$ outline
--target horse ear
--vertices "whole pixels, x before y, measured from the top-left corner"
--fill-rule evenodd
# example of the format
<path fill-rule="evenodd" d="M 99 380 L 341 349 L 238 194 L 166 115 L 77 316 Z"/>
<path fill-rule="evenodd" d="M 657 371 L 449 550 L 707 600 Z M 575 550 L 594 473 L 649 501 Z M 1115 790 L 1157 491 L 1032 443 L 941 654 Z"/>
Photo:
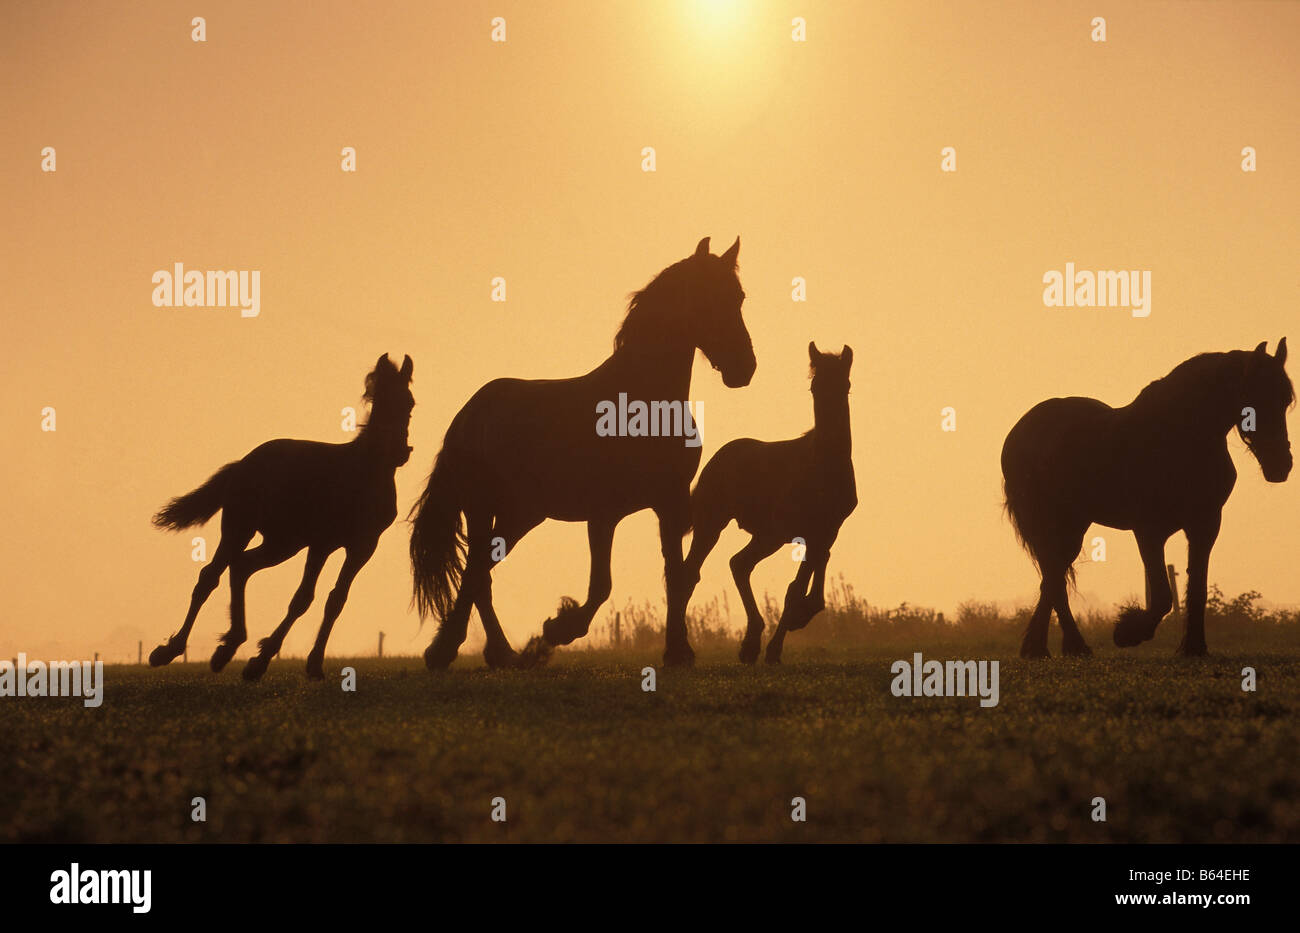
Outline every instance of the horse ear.
<path fill-rule="evenodd" d="M 738 251 L 741 243 L 738 236 L 732 246 L 720 257 L 727 266 L 734 269 L 738 260 Z"/>
<path fill-rule="evenodd" d="M 815 345 L 815 341 L 809 341 L 808 348 L 810 363 L 816 364 L 820 355 Z"/>
<path fill-rule="evenodd" d="M 386 363 L 389 367 L 393 366 L 386 353 L 380 355 L 376 363 L 376 370 L 381 369 Z"/>
<path fill-rule="evenodd" d="M 1282 337 L 1279 342 L 1274 356 L 1279 364 L 1284 364 L 1287 356 L 1286 338 Z"/>
<path fill-rule="evenodd" d="M 400 374 L 409 382 L 413 373 L 413 362 L 409 355 L 405 355 Z"/>
<path fill-rule="evenodd" d="M 847 367 L 851 367 L 853 359 L 853 351 L 848 345 L 844 345 L 841 354 L 841 358 Z"/>
<path fill-rule="evenodd" d="M 1261 341 L 1257 346 L 1254 351 L 1255 354 L 1260 355 L 1266 355 L 1266 341 Z"/>
<path fill-rule="evenodd" d="M 708 256 L 709 254 L 710 237 L 704 237 L 697 245 L 694 255 L 696 257 Z"/>

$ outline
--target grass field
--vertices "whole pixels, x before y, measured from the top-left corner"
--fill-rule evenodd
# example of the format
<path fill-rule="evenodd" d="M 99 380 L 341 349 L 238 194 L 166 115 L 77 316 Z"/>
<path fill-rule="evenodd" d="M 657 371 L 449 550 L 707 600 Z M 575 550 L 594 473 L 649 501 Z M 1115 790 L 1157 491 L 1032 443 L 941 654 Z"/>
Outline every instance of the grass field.
<path fill-rule="evenodd" d="M 1096 630 L 1089 632 L 1096 658 L 1025 663 L 1016 657 L 1018 631 L 953 627 L 949 638 L 880 637 L 871 645 L 813 645 L 791 638 L 783 667 L 741 667 L 731 647 L 705 647 L 692 671 L 659 671 L 657 692 L 642 692 L 641 668 L 658 661 L 658 650 L 559 651 L 548 667 L 532 671 L 487 671 L 477 656 L 463 657 L 449 673 L 431 677 L 418 658 L 328 660 L 324 683 L 306 682 L 300 660 L 280 659 L 260 685 L 241 681 L 238 661 L 218 677 L 197 662 L 168 668 L 108 667 L 103 707 L 87 710 L 76 698 L 0 700 L 0 744 L 7 764 L 0 796 L 0 841 L 847 841 L 1300 842 L 1300 641 L 1293 626 L 1209 627 L 1210 660 L 1172 658 L 1180 624 L 1166 621 L 1156 642 L 1121 654 Z M 890 693 L 890 663 L 919 650 L 934 658 L 1000 658 L 1000 704 L 983 710 L 973 698 L 897 698 Z M 1241 669 L 1248 664 L 1258 670 L 1258 692 L 1241 691 Z M 343 692 L 338 671 L 350 663 L 357 671 L 357 691 Z M 194 796 L 207 798 L 207 823 L 189 819 Z M 794 796 L 806 798 L 807 822 L 790 820 Z M 494 797 L 506 798 L 506 823 L 489 819 Z M 1106 798 L 1107 822 L 1089 818 L 1096 796 Z"/>

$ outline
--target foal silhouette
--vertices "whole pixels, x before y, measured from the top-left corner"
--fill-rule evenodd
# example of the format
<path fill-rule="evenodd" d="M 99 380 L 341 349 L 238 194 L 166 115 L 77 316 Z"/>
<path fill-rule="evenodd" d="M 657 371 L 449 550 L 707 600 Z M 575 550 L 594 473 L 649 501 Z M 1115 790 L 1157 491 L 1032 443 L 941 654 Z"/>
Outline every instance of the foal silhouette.
<path fill-rule="evenodd" d="M 610 551 L 616 526 L 626 515 L 651 507 L 658 518 L 669 606 L 684 605 L 681 544 L 690 519 L 690 483 L 698 467 L 701 449 L 672 436 L 601 436 L 596 430 L 599 409 L 620 399 L 687 404 L 695 348 L 700 349 L 730 387 L 747 386 L 757 365 L 741 312 L 744 295 L 736 273 L 739 239 L 721 256 L 711 255 L 706 237 L 689 257 L 666 268 L 631 299 L 611 356 L 592 371 L 576 378 L 553 380 L 497 379 L 480 388 L 453 419 L 424 491 L 413 509 L 410 548 L 416 604 L 422 617 L 433 611 L 439 618 L 438 632 L 424 655 L 429 670 L 450 666 L 466 636 L 471 606 L 477 606 L 487 637 L 484 659 L 494 668 L 519 664 L 492 607 L 491 574 L 495 560 L 507 554 L 526 533 L 547 518 L 586 522 L 592 563 L 586 603 L 564 598 L 555 617 L 544 622 L 541 647 L 567 644 L 586 634 L 596 610 L 610 596 Z M 683 621 L 668 626 L 665 662 L 689 665 L 693 658 Z"/>
<path fill-rule="evenodd" d="M 780 622 L 766 650 L 766 662 L 779 664 L 785 633 L 803 628 L 824 608 L 825 567 L 842 523 L 856 509 L 857 497 L 852 463 L 848 397 L 852 350 L 846 345 L 839 355 L 820 353 L 812 341 L 808 344 L 815 427 L 796 439 L 765 443 L 751 438 L 736 439 L 723 446 L 705 466 L 691 498 L 693 535 L 685 566 L 687 600 L 698 583 L 701 566 L 732 519 L 753 537 L 729 562 L 746 612 L 747 626 L 740 650 L 740 661 L 751 664 L 757 660 L 764 624 L 749 581 L 755 565 L 798 537 L 806 544 L 804 559 L 787 590 Z"/>
<path fill-rule="evenodd" d="M 1255 349 L 1201 354 L 1178 365 L 1165 377 L 1149 384 L 1129 405 L 1116 409 L 1092 398 L 1055 398 L 1036 405 L 1010 430 L 1001 454 L 1007 508 L 1017 535 L 1041 572 L 1040 598 L 1021 645 L 1022 657 L 1048 657 L 1047 628 L 1053 607 L 1064 634 L 1063 654 L 1091 655 L 1068 606 L 1067 578 L 1073 579 L 1072 564 L 1091 522 L 1135 533 L 1146 573 L 1146 608 L 1125 608 L 1112 633 L 1117 646 L 1129 647 L 1150 639 L 1173 604 L 1164 561 L 1165 542 L 1176 531 L 1185 530 L 1188 542 L 1186 630 L 1178 651 L 1184 655 L 1206 655 L 1204 627 L 1209 555 L 1220 529 L 1221 512 L 1237 477 L 1225 437 L 1235 426 L 1270 483 L 1285 481 L 1293 465 L 1285 418 L 1295 395 L 1284 368 L 1287 352 L 1284 337 L 1271 357 L 1262 342 Z"/>
<path fill-rule="evenodd" d="M 322 678 L 324 650 L 331 630 L 344 605 L 353 579 L 373 554 L 380 537 L 397 516 L 394 471 L 409 460 L 408 425 L 414 402 L 409 386 L 414 365 L 407 355 L 400 370 L 383 354 L 365 381 L 365 400 L 371 404 L 371 416 L 352 441 L 340 445 L 284 438 L 263 443 L 241 460 L 224 466 L 195 491 L 174 499 L 153 518 L 157 527 L 176 530 L 204 523 L 221 509 L 221 539 L 210 563 L 201 570 L 182 629 L 150 653 L 150 665 L 163 666 L 181 654 L 201 606 L 218 585 L 223 570 L 230 568 L 231 625 L 211 658 L 211 670 L 220 672 L 246 638 L 244 594 L 248 578 L 259 570 L 281 563 L 307 547 L 308 551 L 303 578 L 279 627 L 259 644 L 259 653 L 248 661 L 242 676 L 251 681 L 262 676 L 294 622 L 309 609 L 323 565 L 332 552 L 342 547 L 347 553 L 336 584 L 327 599 L 323 621 L 307 663 L 307 675 Z M 245 550 L 258 531 L 264 539 L 257 547 Z"/>

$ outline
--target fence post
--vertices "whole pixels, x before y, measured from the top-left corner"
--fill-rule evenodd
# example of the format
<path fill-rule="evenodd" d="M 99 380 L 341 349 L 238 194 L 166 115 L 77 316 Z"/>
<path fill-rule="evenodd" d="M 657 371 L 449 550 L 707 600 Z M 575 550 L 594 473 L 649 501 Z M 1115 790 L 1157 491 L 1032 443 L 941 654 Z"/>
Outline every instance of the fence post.
<path fill-rule="evenodd" d="M 1167 565 L 1167 572 L 1169 584 L 1172 595 L 1172 608 L 1174 613 L 1178 613 L 1180 609 L 1179 593 L 1177 583 L 1177 575 L 1175 565 L 1171 563 Z"/>
<path fill-rule="evenodd" d="M 381 631 L 378 634 L 378 657 L 382 659 L 383 655 L 383 644 L 385 633 Z"/>
<path fill-rule="evenodd" d="M 142 664 L 143 660 L 142 651 L 142 647 L 143 643 L 141 639 L 138 643 L 138 648 L 137 665 Z"/>
<path fill-rule="evenodd" d="M 614 618 L 613 631 L 615 648 L 621 646 L 621 614 L 616 611 Z"/>

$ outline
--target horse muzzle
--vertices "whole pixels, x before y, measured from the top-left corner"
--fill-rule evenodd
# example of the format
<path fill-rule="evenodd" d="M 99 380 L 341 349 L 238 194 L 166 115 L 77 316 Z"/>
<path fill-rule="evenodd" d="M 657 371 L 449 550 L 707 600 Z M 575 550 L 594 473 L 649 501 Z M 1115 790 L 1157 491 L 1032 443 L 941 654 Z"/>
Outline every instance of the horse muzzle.
<path fill-rule="evenodd" d="M 722 380 L 725 386 L 729 388 L 739 388 L 747 386 L 751 381 L 756 370 L 756 359 L 751 353 L 746 360 L 737 365 L 729 365 L 721 370 Z"/>

